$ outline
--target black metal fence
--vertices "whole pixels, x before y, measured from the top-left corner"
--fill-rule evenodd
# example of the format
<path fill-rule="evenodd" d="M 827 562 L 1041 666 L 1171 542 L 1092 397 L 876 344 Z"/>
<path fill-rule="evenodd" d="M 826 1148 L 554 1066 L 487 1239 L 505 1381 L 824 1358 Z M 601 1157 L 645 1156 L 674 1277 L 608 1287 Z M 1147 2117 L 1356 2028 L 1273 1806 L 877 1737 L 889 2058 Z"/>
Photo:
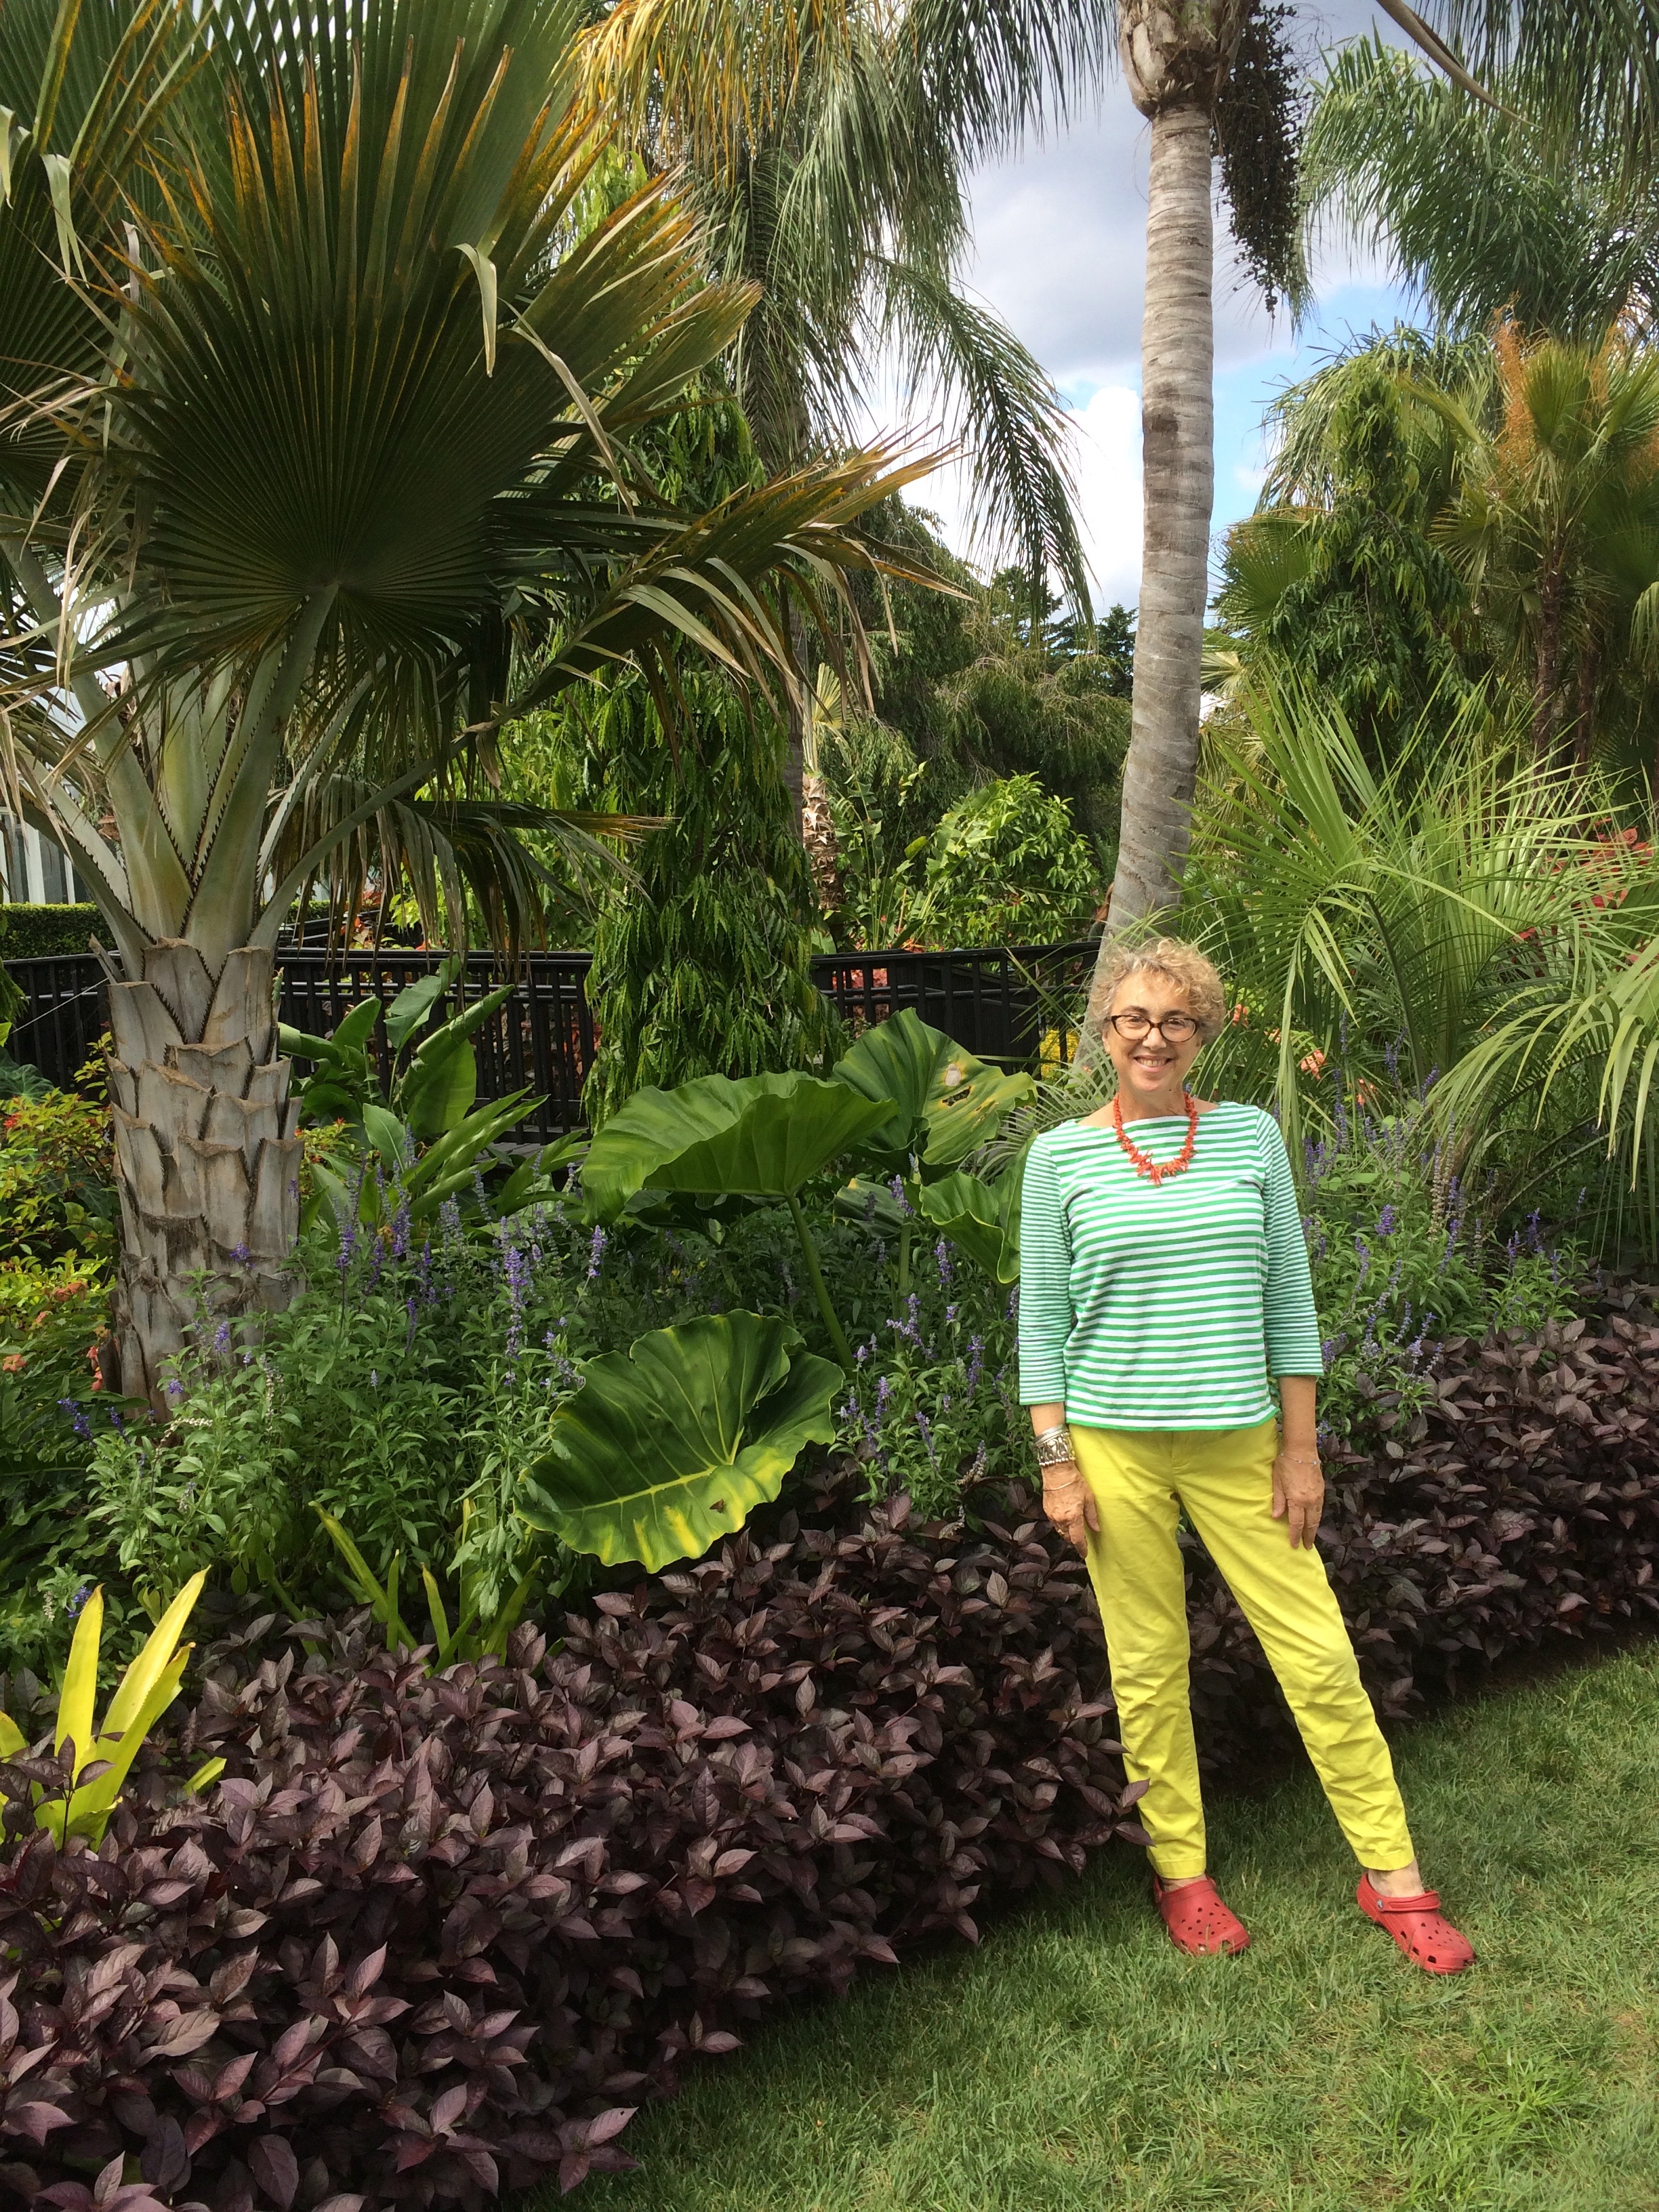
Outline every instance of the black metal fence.
<path fill-rule="evenodd" d="M 107 1023 L 107 998 L 103 972 L 95 957 L 82 952 L 6 961 L 5 972 L 23 993 L 26 1004 L 16 1018 L 5 1048 L 15 1060 L 34 1066 L 55 1085 L 68 1088 Z"/>
<path fill-rule="evenodd" d="M 1046 1039 L 1066 1058 L 1073 1041 L 1066 1025 L 1086 981 L 1095 947 L 1085 942 L 1053 947 L 933 951 L 902 949 L 818 956 L 814 978 L 854 1034 L 908 1007 L 980 1057 L 1014 1066 L 1036 1066 Z M 595 1049 L 595 1027 L 586 993 L 591 956 L 568 951 L 532 954 L 509 971 L 489 953 L 471 956 L 440 1012 L 440 1019 L 510 981 L 513 994 L 476 1034 L 480 1097 L 500 1097 L 526 1087 L 543 1102 L 515 1133 L 522 1139 L 544 1142 L 582 1124 L 581 1091 Z M 27 1001 L 15 1023 L 9 1050 L 65 1086 L 93 1048 L 108 1018 L 102 969 L 90 954 L 17 960 L 5 966 Z M 298 1030 L 325 1036 L 349 1009 L 371 994 L 386 1005 L 406 984 L 432 972 L 442 955 L 395 948 L 339 953 L 287 949 L 279 955 L 282 1019 Z"/>

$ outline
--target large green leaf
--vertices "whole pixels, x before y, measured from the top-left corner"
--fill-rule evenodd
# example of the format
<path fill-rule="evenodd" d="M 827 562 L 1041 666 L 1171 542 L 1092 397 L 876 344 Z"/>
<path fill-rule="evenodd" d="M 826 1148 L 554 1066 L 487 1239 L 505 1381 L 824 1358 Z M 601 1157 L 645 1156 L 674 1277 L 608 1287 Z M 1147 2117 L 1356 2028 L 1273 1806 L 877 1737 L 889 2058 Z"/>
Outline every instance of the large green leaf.
<path fill-rule="evenodd" d="M 1016 1167 L 991 1184 L 962 1170 L 919 1189 L 919 1210 L 997 1283 L 1011 1284 L 1018 1279 L 1022 1176 Z"/>
<path fill-rule="evenodd" d="M 740 1527 L 755 1505 L 773 1499 L 806 1442 L 830 1442 L 836 1427 L 831 1402 L 844 1377 L 834 1364 L 800 1351 L 800 1339 L 784 1322 L 740 1310 L 698 1319 L 639 1338 L 626 1353 L 604 1354 L 586 1364 L 584 1388 L 550 1420 L 548 1449 L 524 1474 L 519 1509 L 527 1522 L 611 1565 L 635 1559 L 653 1573 L 677 1559 L 700 1556 L 722 1536 Z"/>
<path fill-rule="evenodd" d="M 411 1036 L 425 1024 L 440 998 L 453 980 L 459 961 L 446 961 L 430 974 L 416 979 L 399 991 L 386 1008 L 386 1023 L 387 1039 L 394 1054 L 400 1053 Z"/>
<path fill-rule="evenodd" d="M 510 984 L 481 998 L 424 1039 L 394 1087 L 392 1101 L 418 1139 L 432 1140 L 459 1127 L 473 1108 L 477 1096 L 478 1072 L 471 1039 L 513 994 Z"/>
<path fill-rule="evenodd" d="M 1009 1111 L 1035 1094 L 1029 1075 L 1009 1074 L 988 1065 L 907 1008 L 866 1030 L 832 1070 L 833 1079 L 868 1099 L 890 1101 L 890 1111 L 871 1133 L 866 1150 L 884 1167 L 903 1173 L 913 1153 L 929 1167 L 950 1167 L 991 1138 Z"/>
<path fill-rule="evenodd" d="M 789 1198 L 890 1115 L 890 1100 L 864 1097 L 845 1085 L 797 1073 L 734 1079 L 709 1075 L 665 1091 L 650 1085 L 636 1093 L 599 1131 L 581 1169 L 582 1187 L 599 1213 L 610 1218 L 641 1188 Z"/>

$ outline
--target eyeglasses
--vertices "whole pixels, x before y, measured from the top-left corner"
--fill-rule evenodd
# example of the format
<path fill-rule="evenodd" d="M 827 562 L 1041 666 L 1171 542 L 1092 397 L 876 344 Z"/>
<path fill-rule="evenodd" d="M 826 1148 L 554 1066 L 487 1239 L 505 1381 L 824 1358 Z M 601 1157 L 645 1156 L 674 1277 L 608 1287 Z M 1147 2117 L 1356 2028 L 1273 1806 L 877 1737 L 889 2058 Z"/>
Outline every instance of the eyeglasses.
<path fill-rule="evenodd" d="M 1108 1020 L 1119 1035 L 1132 1042 L 1139 1041 L 1156 1030 L 1165 1042 L 1176 1045 L 1189 1040 L 1198 1030 L 1200 1024 L 1193 1016 L 1182 1012 L 1171 1012 L 1156 1022 L 1139 1010 L 1108 1016 Z"/>

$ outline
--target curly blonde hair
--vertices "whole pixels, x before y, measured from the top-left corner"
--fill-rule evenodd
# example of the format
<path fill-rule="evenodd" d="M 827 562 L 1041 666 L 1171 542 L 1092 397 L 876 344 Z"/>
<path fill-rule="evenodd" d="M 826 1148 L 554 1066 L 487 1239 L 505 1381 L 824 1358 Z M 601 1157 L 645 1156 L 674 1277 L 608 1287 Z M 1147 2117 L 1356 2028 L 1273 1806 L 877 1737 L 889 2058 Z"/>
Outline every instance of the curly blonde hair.
<path fill-rule="evenodd" d="M 1220 977 L 1212 963 L 1192 945 L 1170 938 L 1161 938 L 1138 944 L 1120 944 L 1113 949 L 1105 976 L 1103 1008 L 1109 1012 L 1121 986 L 1131 976 L 1146 971 L 1161 977 L 1183 993 L 1206 1039 L 1214 1036 L 1222 1026 L 1225 1017 L 1225 998 Z"/>

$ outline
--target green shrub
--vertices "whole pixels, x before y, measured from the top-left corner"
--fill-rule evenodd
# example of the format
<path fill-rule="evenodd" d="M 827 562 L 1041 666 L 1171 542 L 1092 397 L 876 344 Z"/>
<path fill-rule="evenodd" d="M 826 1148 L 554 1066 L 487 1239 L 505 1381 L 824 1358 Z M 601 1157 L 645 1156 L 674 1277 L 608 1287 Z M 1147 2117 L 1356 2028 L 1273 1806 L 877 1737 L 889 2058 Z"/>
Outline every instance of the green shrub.
<path fill-rule="evenodd" d="M 108 1267 L 114 1254 L 114 1208 L 105 1116 L 100 1108 L 79 1096 L 49 1091 L 38 1099 L 9 1099 L 0 1109 L 0 1666 L 43 1669 L 64 1655 L 72 1620 L 71 1601 L 95 1564 L 82 1517 L 92 1434 L 129 1411 L 104 1394 L 100 1353 L 109 1328 Z"/>
<path fill-rule="evenodd" d="M 1086 927 L 1097 902 L 1097 856 L 1075 827 L 1069 802 L 1045 793 L 1034 775 L 1024 775 L 998 780 L 970 792 L 945 815 L 928 844 L 924 888 L 908 918 L 908 934 L 916 940 L 937 945 L 1036 945 L 1063 941 Z"/>
<path fill-rule="evenodd" d="M 89 939 L 105 930 L 98 908 L 91 903 L 53 904 L 25 902 L 0 902 L 0 956 L 11 962 L 56 955 L 86 954 Z"/>
<path fill-rule="evenodd" d="M 1320 1404 L 1323 1427 L 1340 1437 L 1396 1425 L 1428 1400 L 1446 1339 L 1465 1338 L 1480 1346 L 1498 1330 L 1528 1333 L 1571 1315 L 1582 1260 L 1571 1243 L 1547 1243 L 1538 1216 L 1506 1233 L 1493 1218 L 1492 1190 L 1467 1191 L 1455 1174 L 1441 1172 L 1441 1158 L 1418 1101 L 1407 1097 L 1384 1113 L 1337 1096 L 1332 1138 L 1304 1145 L 1304 1188 L 1311 1267 L 1328 1367 Z"/>
<path fill-rule="evenodd" d="M 89 1263 L 104 1261 L 114 1255 L 117 1208 L 107 1115 L 102 1105 L 77 1093 L 49 1090 L 37 1097 L 7 1099 L 0 1108 L 0 1261 L 25 1257 L 37 1261 L 77 1254 Z"/>

